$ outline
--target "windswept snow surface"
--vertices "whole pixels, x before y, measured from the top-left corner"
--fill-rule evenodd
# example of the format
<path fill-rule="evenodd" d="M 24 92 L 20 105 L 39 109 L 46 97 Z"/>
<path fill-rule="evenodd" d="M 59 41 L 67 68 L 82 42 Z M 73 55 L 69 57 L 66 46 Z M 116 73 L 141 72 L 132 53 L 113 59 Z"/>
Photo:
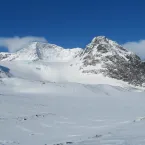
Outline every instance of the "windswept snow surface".
<path fill-rule="evenodd" d="M 17 78 L 2 78 L 0 84 L 0 144 L 3 145 L 52 145 L 57 144 L 61 145 L 65 144 L 90 145 L 130 145 L 145 145 L 145 122 L 144 118 L 145 114 L 145 93 L 133 88 L 123 88 L 123 87 L 99 84 L 97 85 L 92 85 L 64 82 L 66 83 L 60 83 L 29 80 Z"/>
<path fill-rule="evenodd" d="M 9 78 L 1 78 L 0 81 L 0 145 L 67 145 L 65 144 L 86 145 L 145 145 L 145 93 L 143 89 L 133 87 L 123 82 L 104 77 L 103 76 L 83 75 L 78 73 L 77 69 L 70 70 L 72 66 L 68 67 L 69 63 L 48 63 L 40 61 L 36 62 L 21 61 L 13 62 L 5 62 L 0 62 L 0 65 L 8 68 L 13 77 Z"/>

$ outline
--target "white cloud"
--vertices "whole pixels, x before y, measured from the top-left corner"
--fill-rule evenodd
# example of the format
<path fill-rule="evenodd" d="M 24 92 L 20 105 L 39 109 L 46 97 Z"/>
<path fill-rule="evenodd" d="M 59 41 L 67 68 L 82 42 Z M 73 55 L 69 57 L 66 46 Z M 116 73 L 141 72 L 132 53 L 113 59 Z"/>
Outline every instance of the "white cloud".
<path fill-rule="evenodd" d="M 47 40 L 43 37 L 36 37 L 32 36 L 20 37 L 17 36 L 13 37 L 8 37 L 10 38 L 4 37 L 0 37 L 0 47 L 4 47 L 8 48 L 9 52 L 14 52 L 20 49 L 31 42 L 37 41 L 42 42 L 47 42 Z"/>
<path fill-rule="evenodd" d="M 139 56 L 142 58 L 140 59 L 145 59 L 145 40 L 141 40 L 137 42 L 128 42 L 124 44 L 123 43 L 123 47 L 124 47 L 129 50 L 135 53 Z"/>

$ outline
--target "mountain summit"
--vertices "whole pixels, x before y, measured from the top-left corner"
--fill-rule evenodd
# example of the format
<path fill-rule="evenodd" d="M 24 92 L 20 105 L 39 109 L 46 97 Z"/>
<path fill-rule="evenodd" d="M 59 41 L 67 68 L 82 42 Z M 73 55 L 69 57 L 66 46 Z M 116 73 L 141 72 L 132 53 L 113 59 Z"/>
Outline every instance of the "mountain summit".
<path fill-rule="evenodd" d="M 4 56 L 3 53 L 0 54 L 2 62 L 3 61 L 19 61 L 17 60 L 26 61 L 33 61 L 42 60 L 51 62 L 64 61 L 68 61 L 74 58 L 75 56 L 75 55 L 79 54 L 82 50 L 81 48 L 67 49 L 65 49 L 61 47 L 54 44 L 45 43 L 39 42 L 32 42 L 24 48 L 20 50 L 15 53 L 9 54 L 7 58 L 5 54 Z"/>
<path fill-rule="evenodd" d="M 105 76 L 107 76 L 115 79 L 122 80 L 131 84 L 138 85 L 143 85 L 141 84 L 145 83 L 145 62 L 142 62 L 139 56 L 129 51 L 128 51 L 120 45 L 115 42 L 111 40 L 110 40 L 104 36 L 100 36 L 94 38 L 91 43 L 86 46 L 85 50 L 81 53 L 80 58 L 81 64 L 80 69 L 82 72 L 83 73 L 88 73 L 97 74 L 101 73 Z"/>

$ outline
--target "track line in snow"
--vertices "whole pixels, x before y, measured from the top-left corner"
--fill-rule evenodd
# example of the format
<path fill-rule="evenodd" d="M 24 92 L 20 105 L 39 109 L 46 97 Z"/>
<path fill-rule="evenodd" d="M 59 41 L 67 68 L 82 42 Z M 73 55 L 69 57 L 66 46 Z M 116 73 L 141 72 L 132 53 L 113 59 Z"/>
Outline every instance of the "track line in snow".
<path fill-rule="evenodd" d="M 16 127 L 25 132 L 27 132 L 32 133 L 33 131 L 22 126 L 18 126 L 20 125 L 16 126 Z"/>
<path fill-rule="evenodd" d="M 22 126 L 18 125 L 17 127 L 21 130 L 25 132 L 29 133 L 30 137 L 32 135 L 44 135 L 44 133 L 42 133 L 36 132 Z"/>
<path fill-rule="evenodd" d="M 72 122 L 68 122 L 58 121 L 53 122 L 56 124 L 66 124 L 73 125 L 77 123 Z"/>
<path fill-rule="evenodd" d="M 39 124 L 43 127 L 49 128 L 52 128 L 53 126 L 43 123 L 41 123 Z"/>
<path fill-rule="evenodd" d="M 68 137 L 79 137 L 84 135 L 81 134 L 71 134 L 73 135 L 68 135 Z"/>
<path fill-rule="evenodd" d="M 96 119 L 89 119 L 90 121 L 95 122 L 105 122 L 107 120 L 102 120 L 98 119 L 94 120 Z"/>

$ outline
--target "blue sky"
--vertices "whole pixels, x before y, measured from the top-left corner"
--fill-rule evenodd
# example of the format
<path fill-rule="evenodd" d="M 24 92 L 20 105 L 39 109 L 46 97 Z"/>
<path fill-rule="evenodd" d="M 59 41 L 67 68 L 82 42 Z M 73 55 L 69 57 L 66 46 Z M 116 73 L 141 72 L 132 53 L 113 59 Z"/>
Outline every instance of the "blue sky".
<path fill-rule="evenodd" d="M 129 42 L 137 42 L 145 39 L 145 1 L 141 0 L 78 0 L 2 0 L 0 6 L 0 39 L 13 38 L 14 36 L 23 37 L 31 36 L 44 37 L 48 42 L 56 44 L 67 48 L 76 47 L 83 47 L 90 42 L 93 37 L 100 35 L 104 35 L 122 44 Z M 0 44 L 0 51 L 5 51 L 4 46 Z"/>

